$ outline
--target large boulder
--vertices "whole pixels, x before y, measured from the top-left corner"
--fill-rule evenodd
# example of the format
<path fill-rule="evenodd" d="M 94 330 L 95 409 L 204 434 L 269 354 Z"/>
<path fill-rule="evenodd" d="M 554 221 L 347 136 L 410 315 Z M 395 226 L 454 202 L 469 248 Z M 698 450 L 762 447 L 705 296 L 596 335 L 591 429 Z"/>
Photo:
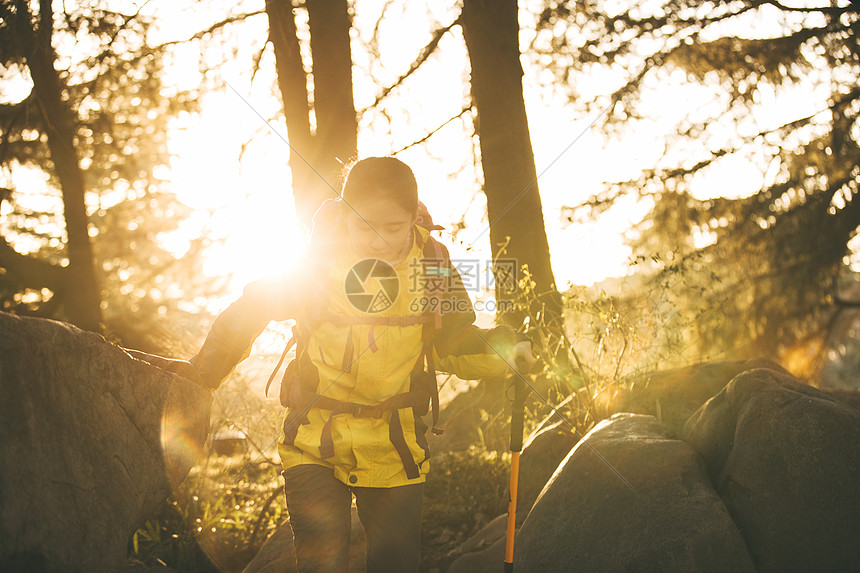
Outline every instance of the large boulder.
<path fill-rule="evenodd" d="M 252 561 L 243 569 L 243 573 L 297 573 L 296 557 L 292 531 L 288 518 L 268 538 Z M 366 552 L 365 545 L 366 537 L 363 527 L 359 521 L 356 509 L 353 507 L 351 511 L 351 529 L 348 573 L 362 573 L 366 572 L 365 561 Z"/>
<path fill-rule="evenodd" d="M 205 441 L 212 398 L 206 389 L 130 356 L 127 352 L 96 335 L 62 323 L 0 313 L 0 530 L 0 571 L 36 571 L 69 573 L 118 570 L 125 560 L 128 541 L 131 535 L 186 476 Z"/>
<path fill-rule="evenodd" d="M 545 427 L 541 428 L 529 437 L 520 456 L 517 495 L 517 514 L 527 514 L 547 482 L 555 472 L 561 462 L 576 444 L 578 440 L 577 435 L 564 423 L 560 421 Z"/>
<path fill-rule="evenodd" d="M 748 360 L 730 360 L 701 363 L 674 369 L 647 373 L 625 380 L 625 384 L 618 386 L 609 404 L 610 413 L 629 412 L 656 416 L 671 432 L 674 437 L 681 437 L 686 420 L 708 400 L 723 389 L 736 375 L 749 370 L 763 367 L 788 373 L 781 366 L 767 359 L 759 358 Z"/>
<path fill-rule="evenodd" d="M 700 407 L 740 372 L 762 367 L 783 371 L 781 366 L 766 358 L 705 362 L 675 369 L 644 373 L 625 379 L 623 384 L 612 385 L 597 397 L 598 410 L 596 414 L 600 419 L 616 413 L 637 413 L 655 416 L 669 429 L 673 437 L 680 437 L 686 420 Z M 428 435 L 431 452 L 464 451 L 476 444 L 487 450 L 507 451 L 509 442 L 507 426 L 498 422 L 509 418 L 511 394 L 505 387 L 509 383 L 503 376 L 484 380 L 470 389 L 455 396 L 443 409 L 439 420 L 446 431 L 441 435 Z M 537 388 L 541 395 L 546 395 L 546 381 L 539 377 L 531 384 L 540 384 Z M 540 411 L 543 407 L 532 392 L 527 399 L 527 405 L 535 404 Z"/>
<path fill-rule="evenodd" d="M 519 572 L 576 571 L 624 571 L 751 572 L 755 571 L 741 535 L 719 497 L 713 489 L 696 451 L 688 443 L 670 438 L 665 428 L 652 417 L 632 414 L 618 414 L 600 423 L 579 442 L 562 463 L 537 500 L 516 537 L 515 570 Z"/>
<path fill-rule="evenodd" d="M 759 571 L 857 571 L 860 566 L 860 412 L 787 375 L 766 369 L 744 372 L 702 407 L 685 426 L 685 438 L 701 452 L 716 488 L 744 536 Z"/>

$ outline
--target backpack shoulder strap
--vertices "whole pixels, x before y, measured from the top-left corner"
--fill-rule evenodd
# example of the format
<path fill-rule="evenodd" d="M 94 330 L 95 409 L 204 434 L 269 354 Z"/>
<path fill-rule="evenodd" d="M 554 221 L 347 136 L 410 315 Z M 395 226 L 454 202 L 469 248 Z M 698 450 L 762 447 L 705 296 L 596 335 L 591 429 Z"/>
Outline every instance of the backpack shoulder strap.
<path fill-rule="evenodd" d="M 447 294 L 447 286 L 450 280 L 450 257 L 446 248 L 428 233 L 424 240 L 423 251 L 423 270 L 428 281 L 435 280 L 442 298 L 437 305 L 432 305 L 428 312 L 431 317 L 424 325 L 423 336 L 423 349 L 416 368 L 423 370 L 426 362 L 426 376 L 431 387 L 429 388 L 432 414 L 432 422 L 431 431 L 438 436 L 445 431 L 438 426 L 439 412 L 439 396 L 433 352 L 434 335 L 442 328 L 442 304 Z"/>
<path fill-rule="evenodd" d="M 284 361 L 286 356 L 291 348 L 295 345 L 296 341 L 295 333 L 289 340 L 283 352 L 274 369 L 268 379 L 265 388 L 265 396 L 268 397 L 268 392 L 269 388 L 277 373 L 280 369 Z"/>
<path fill-rule="evenodd" d="M 450 280 L 450 257 L 446 248 L 438 241 L 428 234 L 425 241 L 423 249 L 423 271 L 427 277 L 434 277 L 436 278 L 443 301 L 447 293 L 447 286 Z M 442 326 L 442 301 L 440 300 L 440 304 L 435 305 L 433 325 L 433 330 L 439 330 Z"/>

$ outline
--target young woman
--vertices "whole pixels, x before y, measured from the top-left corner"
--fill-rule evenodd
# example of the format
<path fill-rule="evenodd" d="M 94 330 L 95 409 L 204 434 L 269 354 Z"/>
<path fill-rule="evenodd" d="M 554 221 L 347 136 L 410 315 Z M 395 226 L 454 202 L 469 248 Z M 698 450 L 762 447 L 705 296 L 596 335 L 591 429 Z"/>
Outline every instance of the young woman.
<path fill-rule="evenodd" d="M 297 352 L 282 382 L 282 399 L 288 407 L 279 448 L 299 570 L 303 572 L 347 572 L 352 497 L 367 535 L 367 572 L 414 572 L 418 565 L 423 484 L 429 468 L 425 416 L 432 402 L 434 426 L 438 403 L 435 370 L 450 372 L 468 380 L 504 374 L 515 355 L 533 361 L 526 346 L 509 327 L 483 330 L 474 326 L 475 314 L 460 277 L 445 249 L 428 234 L 432 224 L 418 200 L 416 179 L 408 166 L 393 157 L 372 157 L 356 162 L 347 175 L 340 200 L 326 202 L 315 217 L 310 246 L 301 264 L 287 276 L 255 282 L 217 318 L 200 352 L 191 361 L 207 385 L 215 389 L 247 354 L 254 340 L 271 320 L 296 319 Z"/>

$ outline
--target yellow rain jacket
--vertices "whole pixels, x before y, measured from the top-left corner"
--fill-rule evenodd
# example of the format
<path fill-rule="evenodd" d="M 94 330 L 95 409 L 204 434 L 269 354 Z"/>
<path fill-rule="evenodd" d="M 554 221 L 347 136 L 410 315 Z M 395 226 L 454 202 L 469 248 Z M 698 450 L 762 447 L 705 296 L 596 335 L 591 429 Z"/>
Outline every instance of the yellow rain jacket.
<path fill-rule="evenodd" d="M 501 326 L 486 330 L 474 326 L 475 314 L 458 272 L 444 254 L 445 264 L 427 268 L 425 244 L 428 240 L 428 230 L 414 226 L 412 247 L 404 260 L 393 265 L 364 260 L 343 244 L 324 260 L 305 260 L 305 265 L 288 276 L 257 281 L 247 286 L 242 296 L 217 318 L 201 350 L 191 361 L 207 383 L 215 389 L 250 351 L 251 344 L 271 320 L 295 319 L 306 331 L 297 359 L 288 368 L 298 370 L 304 394 L 287 409 L 279 452 L 284 469 L 303 464 L 317 464 L 332 468 L 337 479 L 355 487 L 392 487 L 423 482 L 429 469 L 426 424 L 420 414 L 426 413 L 427 393 L 423 409 L 402 402 L 381 411 L 372 407 L 415 389 L 413 373 L 423 365 L 423 334 L 428 316 L 441 319 L 432 331 L 435 368 L 469 380 L 502 375 L 508 367 L 503 359 L 516 340 L 512 329 Z M 322 308 L 315 320 L 306 319 L 315 304 Z M 295 396 L 303 393 L 292 388 Z"/>

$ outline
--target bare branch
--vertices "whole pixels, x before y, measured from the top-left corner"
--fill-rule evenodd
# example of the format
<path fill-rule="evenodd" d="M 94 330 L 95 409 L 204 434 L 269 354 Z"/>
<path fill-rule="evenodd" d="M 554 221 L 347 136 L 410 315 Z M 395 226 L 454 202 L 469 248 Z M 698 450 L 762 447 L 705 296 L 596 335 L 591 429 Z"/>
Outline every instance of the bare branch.
<path fill-rule="evenodd" d="M 265 9 L 263 9 L 232 16 L 213 24 L 205 30 L 199 31 L 184 40 L 172 40 L 158 45 L 152 48 L 155 52 L 161 50 L 169 46 L 193 41 L 204 37 L 222 28 L 234 23 L 243 21 L 251 17 L 261 15 L 266 13 Z"/>
<path fill-rule="evenodd" d="M 394 0 L 387 0 L 382 9 L 380 16 L 375 24 L 373 32 L 368 46 L 368 50 L 374 58 L 379 59 L 378 39 L 379 35 L 380 26 L 390 8 L 394 5 Z"/>
<path fill-rule="evenodd" d="M 151 0 L 145 0 L 138 8 L 136 12 L 132 15 L 127 17 L 123 14 L 124 18 L 123 23 L 119 26 L 107 44 L 105 50 L 110 50 L 116 40 L 122 31 L 133 21 L 140 15 L 140 13 L 144 8 Z"/>
<path fill-rule="evenodd" d="M 357 113 L 359 117 L 364 114 L 367 110 L 375 107 L 395 89 L 399 86 L 416 71 L 419 69 L 422 64 L 428 60 L 431 55 L 435 52 L 442 37 L 455 26 L 460 23 L 460 15 L 450 24 L 434 31 L 431 40 L 421 51 L 408 70 L 389 86 L 385 87 L 375 99 L 373 103 Z"/>
<path fill-rule="evenodd" d="M 253 85 L 254 80 L 259 70 L 261 65 L 261 61 L 266 50 L 269 42 L 265 42 L 257 53 L 254 55 L 252 67 L 252 72 L 250 81 L 250 85 Z"/>
<path fill-rule="evenodd" d="M 392 153 L 391 155 L 396 155 L 410 148 L 423 143 L 429 139 L 448 124 L 453 121 L 463 116 L 473 108 L 473 104 L 471 102 L 466 106 L 457 114 L 456 114 L 420 139 L 413 142 Z"/>
<path fill-rule="evenodd" d="M 851 9 L 850 5 L 843 7 L 828 6 L 812 7 L 797 7 L 787 6 L 776 0 L 765 0 L 764 3 L 772 5 L 782 11 L 789 12 L 818 13 L 823 13 L 837 16 Z"/>

